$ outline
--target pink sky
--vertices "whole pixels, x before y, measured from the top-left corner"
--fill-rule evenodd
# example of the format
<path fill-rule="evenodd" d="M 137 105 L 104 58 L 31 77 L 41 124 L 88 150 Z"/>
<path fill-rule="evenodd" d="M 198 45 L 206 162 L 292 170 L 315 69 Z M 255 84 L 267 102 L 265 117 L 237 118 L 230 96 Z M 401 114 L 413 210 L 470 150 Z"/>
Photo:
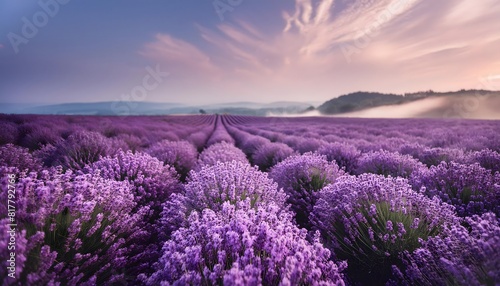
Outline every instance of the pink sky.
<path fill-rule="evenodd" d="M 305 100 L 323 100 L 348 92 L 363 90 L 400 93 L 432 89 L 440 91 L 468 88 L 494 88 L 481 85 L 480 78 L 500 76 L 500 1 L 445 0 L 441 1 L 419 0 L 342 1 L 326 0 L 320 1 L 296 0 L 295 9 L 277 14 L 282 20 L 282 29 L 278 32 L 270 32 L 255 27 L 259 18 L 237 19 L 231 23 L 221 23 L 214 29 L 197 26 L 202 43 L 195 44 L 169 34 L 159 33 L 139 51 L 140 55 L 168 66 L 176 76 L 175 87 L 193 99 L 202 90 L 211 94 L 217 94 L 219 101 L 241 98 Z"/>

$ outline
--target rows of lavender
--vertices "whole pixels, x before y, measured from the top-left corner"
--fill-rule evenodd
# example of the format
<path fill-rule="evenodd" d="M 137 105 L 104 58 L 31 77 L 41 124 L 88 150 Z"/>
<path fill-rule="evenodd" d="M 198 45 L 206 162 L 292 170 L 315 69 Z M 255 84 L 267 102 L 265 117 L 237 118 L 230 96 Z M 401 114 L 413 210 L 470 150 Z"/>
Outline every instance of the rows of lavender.
<path fill-rule="evenodd" d="M 139 117 L 111 117 L 0 115 L 0 252 L 2 285 L 215 285 L 499 285 L 500 278 L 500 122 L 455 120 L 382 120 L 326 118 L 272 118 L 219 115 Z M 11 215 L 8 200 L 15 201 L 16 232 L 10 232 Z M 15 266 L 10 261 L 12 240 L 15 244 Z"/>

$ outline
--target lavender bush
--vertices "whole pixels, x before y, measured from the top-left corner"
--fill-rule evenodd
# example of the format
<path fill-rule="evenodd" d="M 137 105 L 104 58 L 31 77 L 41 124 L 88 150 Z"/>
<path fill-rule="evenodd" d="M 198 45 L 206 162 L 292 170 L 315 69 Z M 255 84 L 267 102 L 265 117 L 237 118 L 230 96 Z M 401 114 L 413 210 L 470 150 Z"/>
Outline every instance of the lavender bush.
<path fill-rule="evenodd" d="M 338 166 L 334 163 L 328 162 L 325 157 L 317 154 L 309 153 L 302 155 L 292 156 L 272 168 L 269 174 L 272 179 L 277 182 L 279 187 L 283 188 L 288 197 L 287 202 L 291 205 L 291 209 L 295 212 L 297 224 L 302 227 L 309 227 L 309 215 L 316 201 L 316 193 L 328 184 L 334 183 L 339 176 L 343 175 L 343 171 L 339 170 Z"/>
<path fill-rule="evenodd" d="M 406 178 L 410 177 L 413 172 L 419 169 L 425 168 L 425 166 L 417 160 L 408 155 L 403 155 L 382 150 L 381 151 L 371 152 L 362 155 L 359 159 L 356 174 L 371 173 L 387 176 L 400 177 Z"/>
<path fill-rule="evenodd" d="M 352 280 L 366 284 L 378 284 L 385 283 L 390 277 L 391 271 L 391 265 L 401 265 L 400 256 L 404 251 L 410 252 L 419 247 L 419 239 L 426 239 L 440 234 L 444 226 L 458 224 L 458 218 L 454 213 L 453 207 L 441 202 L 437 198 L 431 199 L 413 191 L 407 181 L 401 178 L 386 178 L 380 175 L 364 174 L 358 177 L 350 176 L 339 177 L 335 183 L 327 186 L 319 192 L 318 199 L 311 216 L 312 224 L 321 231 L 326 243 L 339 259 L 347 259 L 349 266 L 348 271 Z"/>
<path fill-rule="evenodd" d="M 336 142 L 334 143 L 325 144 L 318 149 L 318 153 L 325 156 L 329 161 L 336 162 L 339 167 L 344 168 L 346 172 L 353 173 L 357 168 L 358 164 L 358 160 L 361 155 L 360 151 L 354 146 L 344 143 L 340 143 Z"/>
<path fill-rule="evenodd" d="M 225 142 L 212 145 L 206 149 L 202 152 L 200 154 L 195 167 L 194 170 L 200 170 L 204 166 L 212 166 L 220 162 L 226 162 L 235 161 L 248 163 L 248 160 L 243 152 L 232 144 Z"/>
<path fill-rule="evenodd" d="M 20 244 L 16 251 L 17 255 L 20 259 L 15 280 L 9 280 L 15 284 L 26 285 L 64 284 L 66 285 L 98 284 L 123 281 L 125 274 L 121 272 L 127 250 L 124 246 L 127 240 L 138 231 L 136 225 L 142 218 L 143 210 L 130 214 L 135 207 L 134 197 L 127 183 L 102 179 L 98 174 L 76 175 L 69 171 L 63 173 L 61 168 L 41 171 L 40 175 L 20 173 L 16 169 L 0 167 L 0 174 L 2 182 L 1 204 L 2 214 L 6 213 L 8 174 L 16 174 L 16 221 Z M 7 263 L 7 248 L 1 248 L 2 264 L 1 270 L 5 274 Z M 6 244 L 6 237 L 2 234 L 0 245 Z"/>
<path fill-rule="evenodd" d="M 57 143 L 56 144 L 53 149 L 54 153 L 45 154 L 49 157 L 43 160 L 52 164 L 51 165 L 56 166 L 60 165 L 67 169 L 79 170 L 103 157 L 114 153 L 111 147 L 111 141 L 99 133 L 86 131 L 79 131 L 69 136 L 66 140 L 62 140 Z"/>
<path fill-rule="evenodd" d="M 329 259 L 331 253 L 316 240 L 312 245 L 305 239 L 306 231 L 298 229 L 292 222 L 289 212 L 280 212 L 278 206 L 273 203 L 256 207 L 247 199 L 236 204 L 226 202 L 221 205 L 219 213 L 210 209 L 205 209 L 202 213 L 194 212 L 188 218 L 187 226 L 176 231 L 163 248 L 163 255 L 159 263 L 158 270 L 150 277 L 143 277 L 147 285 L 171 284 L 178 285 L 286 285 L 344 285 L 341 273 L 343 263 L 340 267 Z"/>
<path fill-rule="evenodd" d="M 256 165 L 263 171 L 268 171 L 272 167 L 281 162 L 287 158 L 295 154 L 294 150 L 287 145 L 282 143 L 268 143 L 263 145 L 256 149 L 252 156 L 252 162 Z"/>
<path fill-rule="evenodd" d="M 405 265 L 401 269 L 397 268 L 393 269 L 396 275 L 393 283 L 400 285 L 470 285 L 476 286 L 483 285 L 498 285 L 500 281 L 500 227 L 497 217 L 492 213 L 485 213 L 481 217 L 476 215 L 466 218 L 466 227 L 455 225 L 446 228 L 442 235 L 421 241 L 422 246 L 411 253 L 407 252 L 404 259 Z"/>
<path fill-rule="evenodd" d="M 232 161 L 232 162 L 220 162 L 213 166 L 206 166 L 198 172 L 191 172 L 190 176 L 185 186 L 185 193 L 172 196 L 170 200 L 165 203 L 161 221 L 167 233 L 178 227 L 183 225 L 186 220 L 193 211 L 201 212 L 205 209 L 210 209 L 214 211 L 220 211 L 224 202 L 228 202 L 235 205 L 240 201 L 249 200 L 251 207 L 265 206 L 271 202 L 284 210 L 286 197 L 283 191 L 277 189 L 277 184 L 268 178 L 267 174 L 258 171 L 256 167 L 252 167 L 247 163 Z"/>
<path fill-rule="evenodd" d="M 42 162 L 31 154 L 28 149 L 16 146 L 11 144 L 6 144 L 8 145 L 0 146 L 0 166 L 9 167 L 14 167 L 27 173 L 32 172 L 36 172 L 42 169 Z"/>
<path fill-rule="evenodd" d="M 468 165 L 459 164 L 454 162 L 448 163 L 443 162 L 437 166 L 433 166 L 427 170 L 422 170 L 414 174 L 410 180 L 415 190 L 423 190 L 427 196 L 432 197 L 436 196 L 446 202 L 455 206 L 459 216 L 470 216 L 476 214 L 481 214 L 490 211 L 500 214 L 500 184 L 499 177 L 492 174 L 490 171 L 483 168 L 478 164 Z"/>
<path fill-rule="evenodd" d="M 189 171 L 193 169 L 197 159 L 198 153 L 194 146 L 190 143 L 186 141 L 169 141 L 165 140 L 156 143 L 146 150 L 146 154 L 147 153 L 163 162 L 167 165 L 173 166 L 184 181 Z"/>

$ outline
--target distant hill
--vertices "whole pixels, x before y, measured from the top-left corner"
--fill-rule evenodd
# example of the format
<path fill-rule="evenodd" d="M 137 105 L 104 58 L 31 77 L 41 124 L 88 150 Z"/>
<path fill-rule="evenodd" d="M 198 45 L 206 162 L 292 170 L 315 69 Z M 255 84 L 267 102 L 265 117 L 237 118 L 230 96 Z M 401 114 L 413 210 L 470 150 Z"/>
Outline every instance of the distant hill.
<path fill-rule="evenodd" d="M 382 106 L 399 105 L 408 103 L 428 98 L 441 97 L 466 97 L 491 95 L 500 96 L 500 92 L 481 90 L 461 90 L 454 92 L 442 92 L 444 93 L 430 91 L 402 94 L 390 94 L 371 92 L 357 92 L 341 96 L 330 100 L 320 105 L 317 109 L 321 114 L 330 115 L 349 113 Z"/>

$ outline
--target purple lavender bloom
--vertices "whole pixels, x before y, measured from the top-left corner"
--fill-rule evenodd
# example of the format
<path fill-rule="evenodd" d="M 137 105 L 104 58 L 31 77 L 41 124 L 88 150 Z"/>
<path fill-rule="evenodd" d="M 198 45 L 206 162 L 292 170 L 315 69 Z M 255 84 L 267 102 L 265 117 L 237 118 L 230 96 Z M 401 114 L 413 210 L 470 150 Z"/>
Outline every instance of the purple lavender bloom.
<path fill-rule="evenodd" d="M 446 227 L 444 232 L 439 236 L 422 241 L 421 247 L 412 252 L 406 252 L 404 258 L 404 267 L 394 269 L 397 274 L 394 283 L 400 285 L 470 285 L 474 286 L 485 285 L 498 285 L 500 281 L 500 227 L 497 217 L 492 213 L 485 213 L 481 217 L 476 215 L 465 219 L 467 227 L 456 225 Z"/>
<path fill-rule="evenodd" d="M 169 201 L 164 202 L 162 217 L 162 223 L 167 232 L 179 227 L 184 223 L 191 212 L 196 211 L 201 212 L 203 209 L 208 208 L 214 211 L 220 211 L 223 203 L 228 202 L 236 205 L 239 202 L 248 199 L 252 207 L 256 207 L 267 204 L 272 202 L 284 210 L 286 197 L 283 191 L 277 189 L 277 184 L 268 178 L 267 174 L 259 171 L 247 163 L 234 161 L 221 163 L 220 162 L 213 166 L 206 166 L 198 172 L 192 171 L 185 186 L 185 193 L 172 196 Z"/>
<path fill-rule="evenodd" d="M 295 154 L 294 150 L 287 145 L 282 143 L 266 143 L 256 149 L 252 156 L 252 162 L 256 165 L 263 171 L 268 171 L 272 167 L 289 157 Z"/>
<path fill-rule="evenodd" d="M 437 166 L 433 166 L 427 170 L 421 170 L 413 174 L 410 181 L 415 190 L 423 190 L 428 197 L 436 196 L 444 201 L 455 206 L 459 216 L 470 216 L 474 214 L 481 214 L 490 211 L 500 214 L 500 189 L 499 180 L 490 171 L 483 168 L 478 164 L 468 165 L 459 164 L 454 162 L 448 163 L 443 162 Z"/>
<path fill-rule="evenodd" d="M 132 186 L 132 190 L 134 194 L 134 199 L 138 204 L 138 206 L 148 206 L 152 209 L 156 209 L 160 207 L 162 202 L 166 201 L 171 194 L 179 192 L 182 188 L 178 180 L 178 176 L 174 168 L 164 164 L 156 158 L 144 153 L 137 153 L 135 154 L 130 151 L 126 152 L 120 150 L 114 157 L 105 157 L 94 163 L 88 170 L 98 170 L 103 178 L 119 181 L 128 181 Z"/>
<path fill-rule="evenodd" d="M 248 160 L 246 156 L 240 149 L 236 147 L 232 144 L 226 142 L 222 142 L 210 146 L 200 153 L 198 160 L 194 169 L 195 171 L 199 171 L 202 167 L 207 165 L 210 166 L 217 164 L 217 162 L 228 162 L 233 161 L 248 163 Z"/>
<path fill-rule="evenodd" d="M 16 280 L 11 282 L 17 285 L 36 285 L 59 284 L 71 285 L 105 283 L 123 275 L 121 261 L 125 261 L 127 253 L 126 241 L 141 231 L 137 227 L 147 209 L 132 213 L 136 205 L 128 183 L 105 180 L 97 174 L 76 175 L 69 171 L 63 173 L 61 168 L 42 171 L 38 174 L 34 173 L 26 174 L 11 168 L 0 167 L 1 188 L 0 199 L 0 208 L 4 214 L 7 209 L 7 191 L 9 183 L 8 174 L 15 174 L 14 184 L 16 191 L 16 219 L 19 242 L 16 252 L 19 261 Z M 3 259 L 4 255 L 2 248 L 1 272 L 7 267 L 7 259 Z M 6 243 L 6 236 L 0 235 L 0 246 Z"/>
<path fill-rule="evenodd" d="M 491 170 L 492 173 L 500 172 L 500 153 L 493 151 L 489 149 L 483 149 L 485 150 L 478 151 L 471 153 L 468 157 L 468 161 L 471 163 L 479 163 L 482 167 L 486 169 Z"/>
<path fill-rule="evenodd" d="M 370 152 L 362 155 L 358 162 L 358 167 L 356 170 L 356 174 L 370 173 L 388 176 L 408 178 L 415 171 L 419 169 L 426 168 L 422 163 L 408 155 L 403 155 L 382 150 L 380 151 Z"/>
<path fill-rule="evenodd" d="M 340 166 L 338 167 L 344 168 L 346 172 L 353 173 L 356 169 L 358 164 L 358 160 L 361 155 L 360 151 L 354 146 L 350 144 L 344 143 L 340 143 L 336 142 L 334 143 L 325 144 L 318 149 L 318 153 L 326 156 L 329 161 L 335 162 Z"/>
<path fill-rule="evenodd" d="M 194 212 L 188 218 L 187 226 L 173 233 L 171 240 L 166 242 L 163 248 L 163 253 L 156 272 L 148 278 L 144 277 L 147 285 L 171 284 L 178 285 L 213 285 L 217 284 L 238 285 L 344 285 L 341 269 L 344 265 L 340 266 L 329 260 L 331 253 L 316 240 L 310 244 L 306 239 L 306 231 L 294 225 L 290 213 L 280 211 L 278 206 L 273 203 L 252 208 L 250 198 L 235 205 L 228 202 L 223 203 L 218 212 L 205 208 L 202 213 Z"/>
<path fill-rule="evenodd" d="M 97 161 L 102 157 L 113 154 L 114 152 L 111 147 L 111 141 L 99 133 L 87 131 L 78 131 L 69 136 L 66 140 L 59 141 L 54 148 L 55 153 L 49 155 L 52 156 L 51 160 L 55 166 L 60 165 L 65 168 L 78 170 L 82 169 L 86 166 Z"/>
<path fill-rule="evenodd" d="M 165 140 L 156 143 L 149 148 L 145 152 L 165 163 L 167 165 L 174 167 L 183 180 L 189 172 L 194 166 L 198 157 L 198 153 L 194 146 L 190 143 L 186 141 L 171 141 Z"/>
<path fill-rule="evenodd" d="M 386 178 L 380 175 L 364 174 L 358 177 L 350 176 L 339 177 L 335 183 L 327 186 L 319 192 L 318 199 L 311 216 L 311 223 L 322 232 L 326 244 L 341 259 L 347 259 L 350 266 L 348 270 L 352 279 L 361 283 L 376 284 L 385 283 L 391 276 L 391 265 L 402 265 L 399 256 L 405 251 L 412 251 L 419 247 L 419 240 L 440 234 L 444 225 L 456 224 L 460 221 L 455 215 L 453 207 L 443 203 L 438 199 L 430 199 L 423 195 L 413 191 L 404 178 Z M 413 225 L 418 217 L 418 226 Z"/>
<path fill-rule="evenodd" d="M 36 172 L 42 169 L 42 162 L 31 154 L 28 149 L 16 146 L 11 144 L 6 144 L 8 145 L 0 146 L 0 166 L 11 167 L 15 167 L 18 169 L 27 173 L 32 172 Z"/>
<path fill-rule="evenodd" d="M 309 221 L 308 217 L 316 201 L 316 193 L 328 184 L 334 183 L 336 179 L 345 173 L 334 163 L 328 162 L 325 156 L 311 153 L 293 156 L 286 159 L 272 168 L 269 175 L 274 181 L 278 183 L 279 188 L 283 188 L 288 197 L 287 202 L 291 205 L 291 209 L 295 212 L 297 224 L 302 227 L 309 227 Z"/>

